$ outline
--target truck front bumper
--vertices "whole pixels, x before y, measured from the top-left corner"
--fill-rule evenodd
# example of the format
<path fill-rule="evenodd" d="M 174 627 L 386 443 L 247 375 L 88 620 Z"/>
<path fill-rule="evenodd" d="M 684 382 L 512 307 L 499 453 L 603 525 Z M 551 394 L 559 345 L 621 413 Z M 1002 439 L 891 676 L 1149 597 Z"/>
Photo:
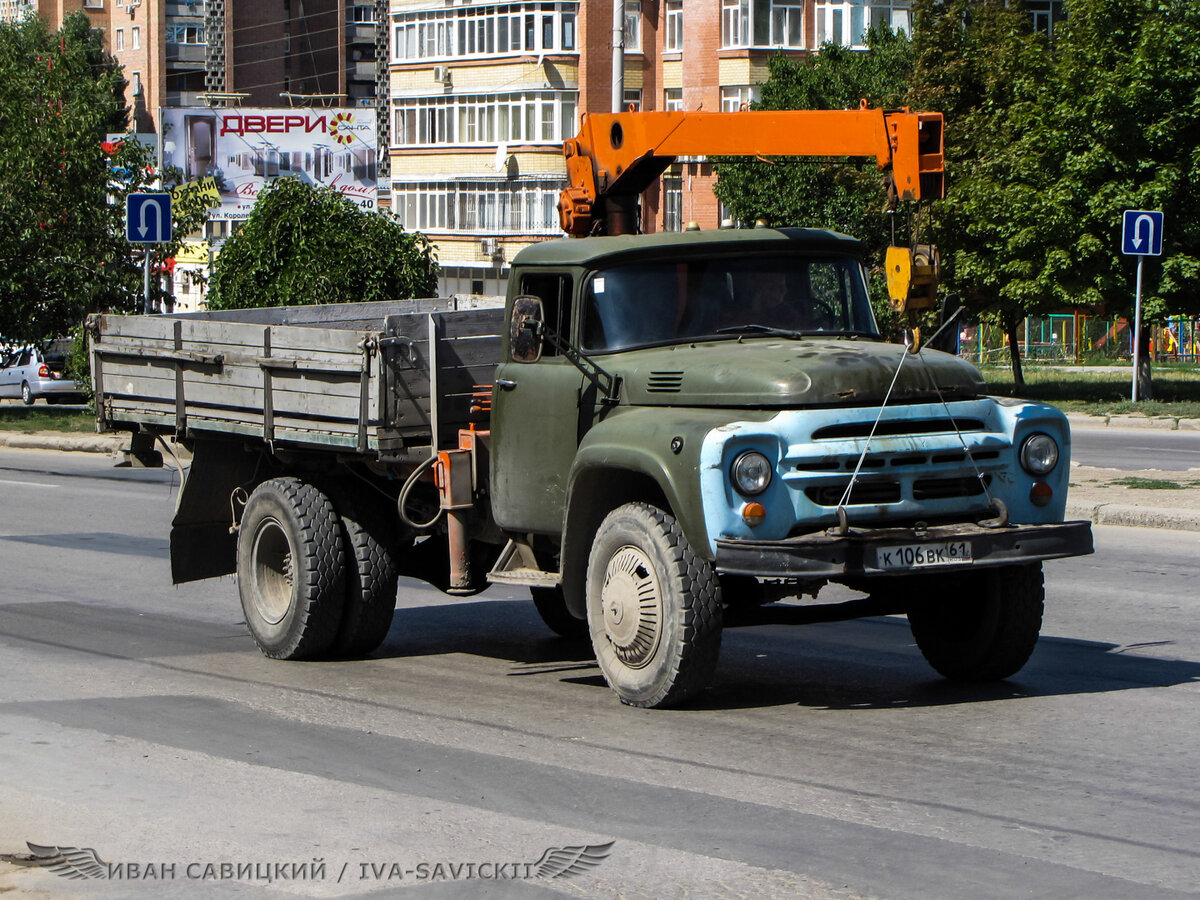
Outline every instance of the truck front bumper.
<path fill-rule="evenodd" d="M 1073 521 L 1063 523 L 989 528 L 974 524 L 960 524 L 923 528 L 852 529 L 848 535 L 826 532 L 779 540 L 717 539 L 716 566 L 719 572 L 768 578 L 837 579 L 852 577 L 893 577 L 917 574 L 978 569 L 1090 554 L 1094 551 L 1090 521 Z M 929 558 L 927 564 L 898 565 L 896 548 L 926 548 L 934 552 L 916 554 L 906 549 L 905 557 Z M 947 545 L 970 546 L 969 560 L 955 559 L 940 551 Z"/>

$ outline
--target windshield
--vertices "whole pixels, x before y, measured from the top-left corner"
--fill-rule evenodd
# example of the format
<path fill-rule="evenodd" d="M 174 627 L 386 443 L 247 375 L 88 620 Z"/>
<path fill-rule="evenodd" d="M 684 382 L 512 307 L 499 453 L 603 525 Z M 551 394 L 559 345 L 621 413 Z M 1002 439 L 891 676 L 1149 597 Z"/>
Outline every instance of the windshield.
<path fill-rule="evenodd" d="M 878 333 L 869 302 L 864 275 L 859 261 L 851 257 L 784 256 L 696 259 L 682 261 L 637 263 L 614 266 L 592 274 L 584 290 L 583 345 L 587 350 L 600 351 L 736 334 L 858 334 L 874 336 Z"/>

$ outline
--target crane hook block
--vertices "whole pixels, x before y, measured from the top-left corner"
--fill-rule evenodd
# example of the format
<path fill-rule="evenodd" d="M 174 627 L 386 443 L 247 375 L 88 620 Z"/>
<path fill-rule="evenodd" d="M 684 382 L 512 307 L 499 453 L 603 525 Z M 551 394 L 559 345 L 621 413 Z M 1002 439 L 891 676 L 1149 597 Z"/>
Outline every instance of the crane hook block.
<path fill-rule="evenodd" d="M 892 246 L 887 249 L 885 260 L 889 296 L 894 309 L 902 313 L 930 308 L 935 305 L 940 271 L 940 261 L 936 246 L 931 244 L 917 244 L 912 248 Z"/>

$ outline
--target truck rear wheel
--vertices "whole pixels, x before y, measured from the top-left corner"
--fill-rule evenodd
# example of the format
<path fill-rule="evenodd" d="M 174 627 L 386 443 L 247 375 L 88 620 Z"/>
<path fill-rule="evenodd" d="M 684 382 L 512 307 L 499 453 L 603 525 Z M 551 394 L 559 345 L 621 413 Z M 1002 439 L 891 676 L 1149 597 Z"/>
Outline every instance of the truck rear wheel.
<path fill-rule="evenodd" d="M 345 596 L 341 623 L 331 649 L 332 655 L 350 657 L 366 655 L 376 649 L 386 638 L 391 626 L 396 605 L 398 573 L 391 531 L 381 514 L 369 506 L 355 502 L 344 496 L 337 496 L 337 507 L 340 518 L 343 546 L 346 559 Z"/>
<path fill-rule="evenodd" d="M 1021 669 L 1032 653 L 1039 636 L 1044 606 L 1043 574 L 1041 563 L 974 572 L 969 578 L 951 583 L 950 587 L 908 610 L 911 631 L 920 650 L 932 667 L 945 677 L 956 680 L 979 682 L 999 680 L 1009 677 Z"/>
<path fill-rule="evenodd" d="M 676 705 L 699 693 L 712 679 L 719 654 L 722 626 L 722 607 L 718 581 L 711 564 L 695 555 L 673 516 L 653 506 L 638 502 L 618 507 L 603 520 L 596 534 L 588 564 L 586 591 L 589 629 L 596 656 L 608 684 L 626 705 L 654 708 Z"/>
<path fill-rule="evenodd" d="M 246 504 L 238 534 L 238 583 L 243 611 L 252 637 L 266 656 L 279 659 L 303 659 L 316 657 L 331 647 L 341 621 L 344 602 L 345 559 L 338 517 L 328 498 L 314 486 L 291 476 L 268 480 L 257 487 Z"/>

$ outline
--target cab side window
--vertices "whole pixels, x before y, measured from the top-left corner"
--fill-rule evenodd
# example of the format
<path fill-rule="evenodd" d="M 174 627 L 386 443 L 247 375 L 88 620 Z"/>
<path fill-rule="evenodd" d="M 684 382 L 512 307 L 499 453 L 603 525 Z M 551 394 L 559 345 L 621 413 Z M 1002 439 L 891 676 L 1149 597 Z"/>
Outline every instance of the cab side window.
<path fill-rule="evenodd" d="M 565 273 L 530 273 L 521 277 L 520 294 L 535 296 L 543 301 L 546 328 L 554 331 L 564 340 L 570 340 L 572 291 L 573 283 L 570 275 Z M 543 352 L 543 356 L 556 356 L 560 353 L 547 341 Z"/>

